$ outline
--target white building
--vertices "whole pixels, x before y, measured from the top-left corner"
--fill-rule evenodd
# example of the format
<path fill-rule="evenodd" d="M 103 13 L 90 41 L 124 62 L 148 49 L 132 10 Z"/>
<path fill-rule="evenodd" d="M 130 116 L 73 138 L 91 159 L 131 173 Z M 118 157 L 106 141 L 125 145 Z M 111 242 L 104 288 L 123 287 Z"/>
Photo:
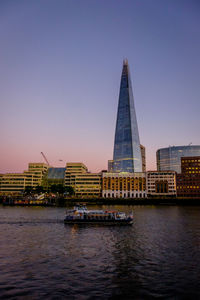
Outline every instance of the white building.
<path fill-rule="evenodd" d="M 148 171 L 146 174 L 147 197 L 156 196 L 176 196 L 176 172 L 174 171 Z"/>

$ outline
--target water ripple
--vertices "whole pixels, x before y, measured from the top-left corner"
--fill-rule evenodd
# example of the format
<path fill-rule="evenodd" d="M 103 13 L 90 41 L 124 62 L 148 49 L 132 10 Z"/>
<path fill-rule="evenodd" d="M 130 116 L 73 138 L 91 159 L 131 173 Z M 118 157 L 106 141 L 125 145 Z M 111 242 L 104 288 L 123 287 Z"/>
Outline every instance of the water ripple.
<path fill-rule="evenodd" d="M 200 236 L 199 207 L 167 207 L 139 206 L 135 207 L 129 206 L 115 206 L 118 210 L 130 211 L 134 209 L 134 223 L 132 227 L 100 226 L 67 226 L 63 224 L 65 210 L 61 208 L 20 208 L 14 207 L 6 208 L 0 207 L 0 264 L 1 268 L 0 279 L 0 298 L 9 299 L 119 299 L 173 298 L 182 299 L 200 298 L 200 288 L 198 279 L 200 275 Z"/>

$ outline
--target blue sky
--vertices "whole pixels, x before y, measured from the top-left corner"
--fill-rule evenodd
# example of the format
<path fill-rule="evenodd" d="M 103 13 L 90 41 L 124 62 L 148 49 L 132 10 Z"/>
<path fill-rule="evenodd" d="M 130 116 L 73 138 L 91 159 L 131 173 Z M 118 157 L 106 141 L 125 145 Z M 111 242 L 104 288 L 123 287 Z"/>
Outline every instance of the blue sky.
<path fill-rule="evenodd" d="M 0 172 L 23 171 L 31 161 L 44 161 L 39 152 L 43 151 L 53 166 L 62 166 L 68 161 L 83 161 L 92 172 L 107 168 L 107 160 L 112 158 L 120 79 L 123 59 L 128 58 L 130 69 L 141 143 L 146 147 L 147 169 L 156 169 L 156 152 L 158 148 L 174 145 L 200 144 L 199 128 L 200 90 L 200 1 L 178 0 L 129 0 L 125 1 L 107 0 L 58 0 L 24 1 L 4 0 L 0 1 L 0 84 L 0 111 L 1 141 Z"/>

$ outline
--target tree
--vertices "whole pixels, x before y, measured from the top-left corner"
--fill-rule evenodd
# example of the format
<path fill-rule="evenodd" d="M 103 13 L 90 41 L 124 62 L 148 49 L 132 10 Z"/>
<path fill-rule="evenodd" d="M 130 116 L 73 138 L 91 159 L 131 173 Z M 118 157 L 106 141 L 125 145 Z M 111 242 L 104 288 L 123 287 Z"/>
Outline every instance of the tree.
<path fill-rule="evenodd" d="M 39 194 L 39 193 L 43 193 L 44 191 L 44 190 L 43 186 L 38 185 L 38 186 L 35 187 L 35 192 Z"/>
<path fill-rule="evenodd" d="M 71 196 L 75 194 L 74 189 L 72 186 L 67 186 L 66 188 L 65 186 L 65 191 L 66 195 L 67 195 Z"/>
<path fill-rule="evenodd" d="M 24 193 L 27 194 L 31 194 L 33 191 L 33 187 L 31 186 L 26 186 L 24 190 Z"/>
<path fill-rule="evenodd" d="M 64 187 L 62 184 L 55 184 L 51 185 L 50 189 L 52 193 L 64 194 L 63 193 L 65 192 L 65 188 Z"/>
<path fill-rule="evenodd" d="M 65 188 L 62 184 L 58 184 L 57 187 L 57 192 L 60 194 L 64 194 L 65 190 Z"/>
<path fill-rule="evenodd" d="M 52 184 L 50 187 L 50 191 L 53 193 L 57 193 L 57 185 L 56 184 Z"/>

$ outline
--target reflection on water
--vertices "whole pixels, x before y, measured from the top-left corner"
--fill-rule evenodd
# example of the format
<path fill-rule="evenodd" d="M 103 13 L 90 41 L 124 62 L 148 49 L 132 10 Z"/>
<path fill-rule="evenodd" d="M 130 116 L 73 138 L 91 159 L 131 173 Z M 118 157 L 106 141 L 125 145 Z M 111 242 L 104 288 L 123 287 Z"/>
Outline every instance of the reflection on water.
<path fill-rule="evenodd" d="M 137 298 L 141 299 L 155 297 L 188 299 L 189 298 L 200 298 L 200 288 L 198 279 L 200 275 L 200 238 L 199 207 L 158 206 L 117 206 L 113 208 L 128 212 L 134 210 L 134 226 L 102 226 L 92 225 L 72 226 L 63 224 L 65 208 L 0 207 L 0 294 L 0 298 L 45 299 L 108 299 L 123 298 L 130 299 Z"/>

